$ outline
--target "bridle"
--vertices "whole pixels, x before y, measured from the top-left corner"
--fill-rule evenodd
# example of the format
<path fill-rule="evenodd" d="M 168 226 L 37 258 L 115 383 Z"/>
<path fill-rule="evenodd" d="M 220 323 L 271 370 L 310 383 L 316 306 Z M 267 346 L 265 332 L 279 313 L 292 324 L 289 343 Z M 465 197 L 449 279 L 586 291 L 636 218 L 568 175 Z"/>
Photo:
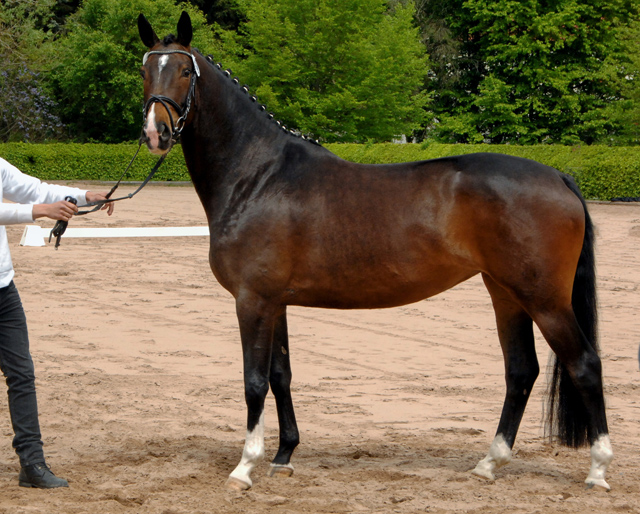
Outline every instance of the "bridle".
<path fill-rule="evenodd" d="M 148 111 L 152 104 L 159 103 L 165 108 L 171 121 L 172 141 L 176 142 L 182 131 L 191 107 L 195 97 L 195 90 L 196 80 L 200 75 L 200 71 L 194 55 L 188 51 L 173 49 L 175 50 L 159 50 L 147 52 L 143 58 L 143 65 L 145 65 L 149 55 L 184 54 L 191 58 L 193 65 L 191 72 L 189 90 L 182 107 L 174 99 L 161 95 L 151 95 L 143 107 L 143 128 L 145 124 Z M 111 197 L 120 184 L 136 158 L 142 145 L 142 139 L 133 157 L 117 182 L 105 196 L 105 200 L 90 202 L 79 207 L 84 208 L 94 207 L 90 209 L 76 212 L 76 215 L 85 215 L 96 211 L 106 204 L 131 198 L 139 192 L 152 178 L 168 154 L 163 154 L 141 185 L 132 193 L 125 196 L 113 199 Z M 50 237 L 56 236 L 56 250 L 58 247 L 62 236 L 69 222 L 58 221 L 51 232 Z M 168 105 L 172 106 L 179 113 L 179 118 L 174 122 Z"/>
<path fill-rule="evenodd" d="M 183 107 L 179 105 L 171 98 L 161 95 L 151 95 L 145 104 L 143 110 L 143 127 L 144 127 L 149 107 L 154 103 L 158 102 L 165 107 L 171 121 L 172 129 L 172 137 L 174 144 L 184 128 L 184 124 L 191 108 L 192 102 L 195 97 L 195 86 L 196 80 L 200 75 L 200 70 L 194 55 L 192 53 L 182 50 L 172 49 L 174 50 L 160 50 L 150 51 L 145 54 L 143 58 L 143 65 L 145 65 L 149 55 L 182 54 L 189 56 L 193 64 L 193 68 L 191 73 L 189 90 Z M 106 196 L 106 200 L 102 200 L 88 203 L 81 207 L 94 207 L 93 209 L 85 211 L 79 211 L 76 215 L 83 215 L 98 210 L 105 204 L 117 201 L 131 198 L 141 190 L 151 179 L 165 159 L 167 154 L 161 156 L 152 170 L 140 186 L 132 193 L 126 196 L 114 199 L 110 199 L 116 189 L 117 189 L 125 175 L 133 163 L 139 152 L 142 145 L 142 141 L 140 141 L 136 152 L 119 179 Z M 180 115 L 175 125 L 168 104 L 172 105 Z"/>
<path fill-rule="evenodd" d="M 143 58 L 143 65 L 145 65 L 147 60 L 150 55 L 184 54 L 190 57 L 193 64 L 190 77 L 190 84 L 186 99 L 181 106 L 174 99 L 161 95 L 151 95 L 143 107 L 143 127 L 145 124 L 149 108 L 155 103 L 160 103 L 166 110 L 171 123 L 172 137 L 174 143 L 180 135 L 183 129 L 193 101 L 195 97 L 195 87 L 197 78 L 200 76 L 200 70 L 196 61 L 195 57 L 192 53 L 182 50 L 172 49 L 174 50 L 156 50 L 147 52 Z M 173 107 L 179 115 L 179 117 L 174 124 L 173 117 L 170 112 L 169 105 Z"/>
<path fill-rule="evenodd" d="M 184 124 L 189 113 L 195 94 L 195 88 L 196 80 L 200 75 L 200 70 L 193 54 L 184 50 L 170 49 L 168 50 L 160 50 L 150 51 L 145 54 L 143 58 L 143 65 L 145 65 L 149 55 L 182 54 L 189 56 L 193 64 L 193 68 L 191 73 L 189 90 L 183 106 L 178 105 L 176 101 L 168 97 L 161 95 L 151 95 L 145 104 L 143 110 L 143 126 L 144 126 L 149 108 L 152 104 L 157 102 L 164 106 L 170 118 L 172 127 L 172 137 L 174 144 L 184 128 Z M 151 179 L 166 157 L 167 154 L 163 154 L 139 188 L 129 195 L 111 200 L 112 193 L 117 189 L 125 175 L 133 163 L 139 152 L 142 145 L 142 141 L 140 141 L 136 152 L 119 179 L 106 196 L 106 200 L 102 200 L 88 203 L 82 207 L 94 207 L 93 209 L 85 211 L 80 211 L 75 215 L 83 215 L 98 210 L 105 204 L 130 198 L 139 192 Z M 172 105 L 180 115 L 175 125 L 168 104 Z"/>

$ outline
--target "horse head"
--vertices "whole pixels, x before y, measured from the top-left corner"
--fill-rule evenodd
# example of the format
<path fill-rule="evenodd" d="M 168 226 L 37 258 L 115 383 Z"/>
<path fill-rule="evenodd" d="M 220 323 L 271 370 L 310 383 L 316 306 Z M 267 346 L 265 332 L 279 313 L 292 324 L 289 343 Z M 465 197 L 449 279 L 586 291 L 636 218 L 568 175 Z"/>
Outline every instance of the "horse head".
<path fill-rule="evenodd" d="M 138 18 L 139 33 L 142 41 L 149 49 L 143 59 L 143 64 L 140 70 L 144 85 L 144 118 L 141 142 L 145 143 L 152 153 L 162 155 L 167 153 L 189 120 L 189 113 L 194 97 L 196 80 L 200 73 L 195 57 L 191 51 L 192 27 L 189 15 L 183 11 L 177 26 L 177 36 L 171 34 L 160 40 L 144 15 L 140 14 Z"/>

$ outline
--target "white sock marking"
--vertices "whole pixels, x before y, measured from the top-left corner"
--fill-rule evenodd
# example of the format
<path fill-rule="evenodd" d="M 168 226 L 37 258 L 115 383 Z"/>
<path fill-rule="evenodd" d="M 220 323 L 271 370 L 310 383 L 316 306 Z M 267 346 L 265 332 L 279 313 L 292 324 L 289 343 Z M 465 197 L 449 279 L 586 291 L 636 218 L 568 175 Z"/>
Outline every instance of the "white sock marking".
<path fill-rule="evenodd" d="M 592 464 L 587 478 L 584 482 L 591 487 L 595 485 L 605 488 L 606 490 L 610 490 L 610 486 L 605 479 L 605 474 L 607 469 L 613 458 L 613 453 L 610 440 L 609 435 L 603 434 L 595 441 L 591 447 L 591 452 Z"/>
<path fill-rule="evenodd" d="M 495 438 L 491 445 L 487 456 L 477 464 L 476 468 L 472 472 L 473 474 L 491 480 L 495 480 L 494 471 L 499 468 L 507 464 L 511 461 L 511 456 L 512 452 L 502 434 L 498 434 Z"/>
<path fill-rule="evenodd" d="M 241 461 L 230 475 L 230 477 L 245 483 L 250 487 L 252 486 L 252 481 L 250 477 L 251 473 L 258 463 L 265 456 L 264 435 L 264 411 L 260 417 L 259 423 L 256 426 L 253 431 L 247 433 L 245 444 Z"/>

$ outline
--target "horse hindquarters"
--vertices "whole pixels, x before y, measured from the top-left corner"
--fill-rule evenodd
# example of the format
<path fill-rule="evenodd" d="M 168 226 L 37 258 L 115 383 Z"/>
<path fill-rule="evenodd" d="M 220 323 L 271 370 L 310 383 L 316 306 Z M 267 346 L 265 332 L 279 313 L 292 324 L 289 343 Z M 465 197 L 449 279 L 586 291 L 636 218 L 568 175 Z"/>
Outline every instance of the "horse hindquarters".
<path fill-rule="evenodd" d="M 473 471 L 483 477 L 492 478 L 494 469 L 509 461 L 512 445 L 526 398 L 518 398 L 518 387 L 528 392 L 527 381 L 533 383 L 535 370 L 528 330 L 523 329 L 526 318 L 523 313 L 509 317 L 509 312 L 517 313 L 520 308 L 536 323 L 556 356 L 555 377 L 552 387 L 548 424 L 562 443 L 577 447 L 587 442 L 591 444 L 592 466 L 586 481 L 589 485 L 598 485 L 609 489 L 603 475 L 612 458 L 604 406 L 601 365 L 595 341 L 596 327 L 595 280 L 593 246 L 593 227 L 584 202 L 577 187 L 568 177 L 563 177 L 564 184 L 573 194 L 568 194 L 567 189 L 556 189 L 554 195 L 548 193 L 529 204 L 533 210 L 521 209 L 512 214 L 524 216 L 535 212 L 537 223 L 532 223 L 532 216 L 527 221 L 527 238 L 520 238 L 517 230 L 507 231 L 501 248 L 483 247 L 481 255 L 492 265 L 483 275 L 494 302 L 507 373 L 507 396 L 497 435 L 487 458 Z"/>
<path fill-rule="evenodd" d="M 602 369 L 597 340 L 597 305 L 594 248 L 594 229 L 586 204 L 573 180 L 564 175 L 565 184 L 581 200 L 585 215 L 585 234 L 572 289 L 572 312 L 565 323 L 570 329 L 571 334 L 561 338 L 554 334 L 558 329 L 546 333 L 541 323 L 549 330 L 555 323 L 541 319 L 538 325 L 556 354 L 552 379 L 550 385 L 547 418 L 547 431 L 565 445 L 576 448 L 589 443 L 591 447 L 592 465 L 586 483 L 591 486 L 596 485 L 610 489 L 603 476 L 613 456 L 608 435 L 602 380 Z M 579 342 L 567 345 L 563 342 L 572 339 Z"/>

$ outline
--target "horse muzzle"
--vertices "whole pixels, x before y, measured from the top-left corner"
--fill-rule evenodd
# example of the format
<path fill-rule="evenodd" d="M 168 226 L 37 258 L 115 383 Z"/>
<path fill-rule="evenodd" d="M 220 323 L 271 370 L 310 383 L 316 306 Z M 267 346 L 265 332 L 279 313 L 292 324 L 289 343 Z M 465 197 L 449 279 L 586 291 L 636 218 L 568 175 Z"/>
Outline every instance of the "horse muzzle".
<path fill-rule="evenodd" d="M 171 149 L 173 142 L 173 135 L 171 126 L 165 121 L 156 118 L 155 113 L 154 105 L 152 105 L 143 128 L 140 142 L 146 145 L 150 152 L 157 155 L 161 155 L 166 153 Z"/>

